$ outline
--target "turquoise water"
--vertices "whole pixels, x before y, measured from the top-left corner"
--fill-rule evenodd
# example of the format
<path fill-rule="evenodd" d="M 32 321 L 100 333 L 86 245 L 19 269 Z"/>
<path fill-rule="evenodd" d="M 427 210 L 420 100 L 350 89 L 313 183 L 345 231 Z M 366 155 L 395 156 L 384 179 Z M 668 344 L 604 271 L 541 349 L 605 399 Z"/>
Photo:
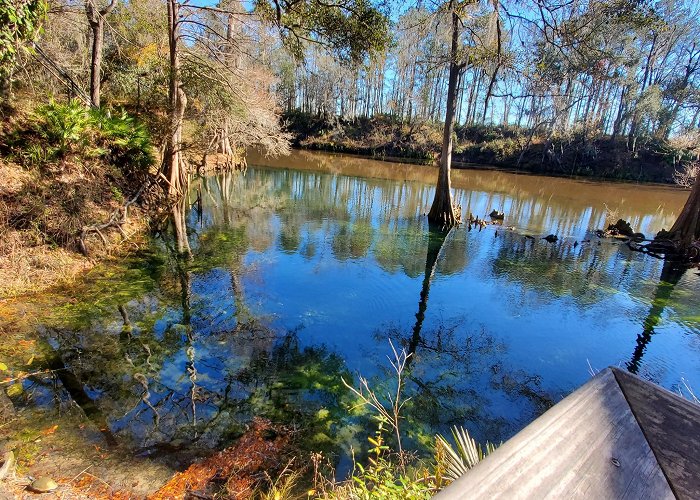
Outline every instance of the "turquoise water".
<path fill-rule="evenodd" d="M 455 196 L 465 212 L 483 216 L 495 208 L 506 212 L 505 224 L 470 228 L 463 225 L 443 234 L 430 230 L 424 216 L 432 199 L 434 169 L 296 152 L 290 159 L 251 161 L 249 171 L 195 179 L 188 199 L 161 226 L 150 251 L 139 254 L 122 267 L 95 273 L 62 294 L 70 297 L 38 326 L 48 350 L 77 378 L 114 439 L 144 456 L 217 448 L 232 442 L 254 414 L 308 430 L 308 448 L 327 450 L 344 469 L 351 446 L 361 449 L 374 426 L 363 411 L 350 409 L 355 402 L 341 380 L 357 385 L 360 374 L 381 394 L 394 389 L 395 377 L 390 365 L 391 345 L 410 354 L 405 374 L 404 446 L 426 452 L 434 432 L 444 432 L 451 424 L 463 424 L 480 440 L 503 441 L 591 377 L 591 372 L 612 365 L 626 367 L 675 391 L 683 381 L 700 388 L 700 323 L 697 269 L 680 273 L 613 240 L 598 240 L 592 232 L 605 224 L 606 207 L 648 235 L 670 225 L 687 193 L 666 188 L 603 184 L 483 171 L 454 172 Z M 77 393 L 27 380 L 25 390 L 35 397 L 22 403 L 55 412 L 55 396 L 75 400 Z M 556 244 L 540 239 L 550 232 L 559 235 Z"/>

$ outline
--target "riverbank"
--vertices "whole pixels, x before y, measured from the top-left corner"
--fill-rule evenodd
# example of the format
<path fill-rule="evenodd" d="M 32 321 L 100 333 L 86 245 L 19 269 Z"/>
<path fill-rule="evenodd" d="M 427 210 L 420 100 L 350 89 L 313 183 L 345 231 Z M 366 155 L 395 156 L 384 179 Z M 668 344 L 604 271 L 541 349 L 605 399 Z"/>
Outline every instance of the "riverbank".
<path fill-rule="evenodd" d="M 111 115 L 101 111 L 89 111 L 79 104 L 50 104 L 33 109 L 27 108 L 4 110 L 0 136 L 0 175 L 3 181 L 0 187 L 0 297 L 5 298 L 39 291 L 73 279 L 99 262 L 119 257 L 142 246 L 148 225 L 148 213 L 130 201 L 144 183 L 153 160 L 150 139 L 146 130 L 126 114 Z"/>
<path fill-rule="evenodd" d="M 69 191 L 83 191 L 80 186 L 90 181 L 81 175 L 63 176 L 59 179 L 34 172 L 28 172 L 16 164 L 0 158 L 0 175 L 4 180 L 0 193 L 0 298 L 4 299 L 42 291 L 55 286 L 71 282 L 100 263 L 121 258 L 145 244 L 148 227 L 148 213 L 138 208 L 134 208 L 119 229 L 111 228 L 90 235 L 88 240 L 91 250 L 89 258 L 79 252 L 77 240 L 58 242 L 51 235 L 51 228 L 43 225 L 50 222 L 63 229 L 105 222 L 121 206 L 111 189 L 83 198 L 85 204 L 80 214 L 69 213 L 66 206 L 69 200 L 58 193 Z M 37 208 L 43 199 L 47 204 L 39 214 L 26 214 L 30 209 Z M 46 196 L 45 191 L 52 192 Z"/>
<path fill-rule="evenodd" d="M 547 138 L 517 127 L 491 126 L 457 126 L 455 132 L 453 162 L 454 168 L 472 168 L 487 165 L 508 171 L 571 177 L 581 177 L 609 180 L 673 184 L 679 161 L 685 154 L 666 142 L 651 141 L 641 142 L 634 153 L 628 149 L 625 138 L 587 137 L 580 133 Z M 410 123 L 400 122 L 389 116 L 380 115 L 369 118 L 361 117 L 353 119 L 329 118 L 297 112 L 285 114 L 288 131 L 293 135 L 293 145 L 297 148 L 361 155 L 380 159 L 389 158 L 398 161 L 433 163 L 438 161 L 442 135 L 441 124 L 422 121 Z"/>

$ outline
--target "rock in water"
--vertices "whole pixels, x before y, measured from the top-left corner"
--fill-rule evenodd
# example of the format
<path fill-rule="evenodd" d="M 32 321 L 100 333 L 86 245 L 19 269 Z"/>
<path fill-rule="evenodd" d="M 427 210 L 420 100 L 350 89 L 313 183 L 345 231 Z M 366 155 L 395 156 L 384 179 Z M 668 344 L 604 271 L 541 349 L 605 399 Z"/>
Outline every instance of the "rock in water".
<path fill-rule="evenodd" d="M 494 209 L 489 215 L 490 217 L 494 219 L 503 220 L 504 218 L 504 213 Z"/>
<path fill-rule="evenodd" d="M 635 234 L 629 222 L 622 219 L 620 219 L 614 224 L 610 224 L 607 229 L 608 232 L 614 235 L 618 234 L 623 235 L 629 237 L 631 237 Z"/>
<path fill-rule="evenodd" d="M 47 493 L 55 490 L 58 488 L 58 484 L 50 478 L 46 477 L 39 477 L 33 481 L 29 486 L 29 490 L 39 493 Z"/>
<path fill-rule="evenodd" d="M 541 238 L 551 243 L 558 241 L 558 237 L 556 235 L 552 234 L 548 235 L 548 236 Z"/>

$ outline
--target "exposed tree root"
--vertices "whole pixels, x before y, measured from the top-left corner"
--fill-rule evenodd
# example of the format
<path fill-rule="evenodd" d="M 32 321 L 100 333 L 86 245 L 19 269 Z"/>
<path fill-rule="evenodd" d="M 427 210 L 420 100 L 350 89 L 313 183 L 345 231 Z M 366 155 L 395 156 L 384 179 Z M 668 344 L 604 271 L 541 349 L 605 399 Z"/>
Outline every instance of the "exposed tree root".
<path fill-rule="evenodd" d="M 124 240 L 129 239 L 122 226 L 127 222 L 128 217 L 129 207 L 137 202 L 145 190 L 151 185 L 151 180 L 145 182 L 134 196 L 126 202 L 123 206 L 112 212 L 107 222 L 99 224 L 95 224 L 82 227 L 78 240 L 78 245 L 81 252 L 84 256 L 89 257 L 89 251 L 86 242 L 87 236 L 91 234 L 97 234 L 107 248 L 108 242 L 103 232 L 112 227 L 116 228 L 121 234 Z"/>
<path fill-rule="evenodd" d="M 687 248 L 682 244 L 681 240 L 675 239 L 657 237 L 653 240 L 641 242 L 631 240 L 626 243 L 631 250 L 647 254 L 655 258 L 682 261 L 691 264 L 700 262 L 700 240 L 693 240 Z"/>

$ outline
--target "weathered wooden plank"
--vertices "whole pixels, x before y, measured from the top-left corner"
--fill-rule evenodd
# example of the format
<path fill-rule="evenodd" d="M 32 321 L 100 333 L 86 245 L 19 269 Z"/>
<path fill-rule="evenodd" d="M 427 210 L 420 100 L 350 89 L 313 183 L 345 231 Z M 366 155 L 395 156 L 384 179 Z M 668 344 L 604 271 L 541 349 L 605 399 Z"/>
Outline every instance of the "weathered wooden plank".
<path fill-rule="evenodd" d="M 613 369 L 614 374 L 643 433 L 670 485 L 677 497 L 683 499 L 700 499 L 700 406 L 692 403 L 675 394 L 625 371 Z"/>
<path fill-rule="evenodd" d="M 673 498 L 673 494 L 624 397 L 612 372 L 607 369 L 559 403 L 503 445 L 490 456 L 437 496 L 440 500 L 492 498 L 587 498 L 606 499 Z"/>

